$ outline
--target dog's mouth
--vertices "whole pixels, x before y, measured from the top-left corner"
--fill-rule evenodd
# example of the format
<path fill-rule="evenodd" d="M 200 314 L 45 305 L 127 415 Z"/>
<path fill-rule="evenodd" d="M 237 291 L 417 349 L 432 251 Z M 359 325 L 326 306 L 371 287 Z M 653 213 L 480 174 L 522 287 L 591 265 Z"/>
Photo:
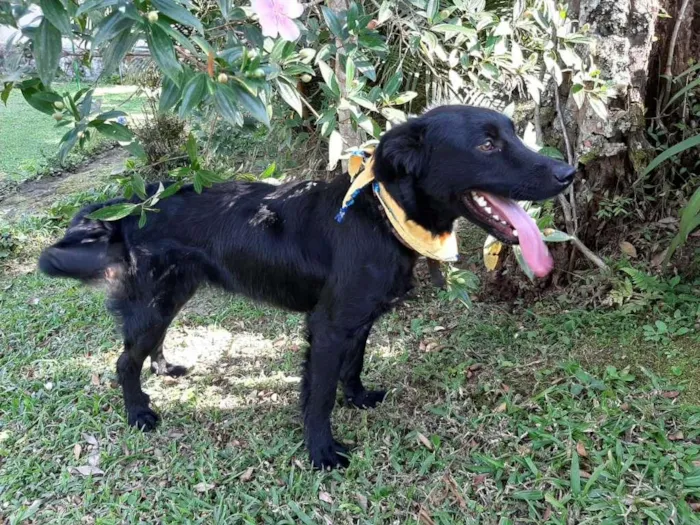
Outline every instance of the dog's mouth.
<path fill-rule="evenodd" d="M 519 244 L 523 257 L 536 276 L 544 277 L 553 269 L 553 260 L 543 240 L 539 229 L 533 218 L 515 201 L 480 191 L 472 191 L 462 197 L 464 204 L 475 222 L 493 236 L 508 244 Z"/>

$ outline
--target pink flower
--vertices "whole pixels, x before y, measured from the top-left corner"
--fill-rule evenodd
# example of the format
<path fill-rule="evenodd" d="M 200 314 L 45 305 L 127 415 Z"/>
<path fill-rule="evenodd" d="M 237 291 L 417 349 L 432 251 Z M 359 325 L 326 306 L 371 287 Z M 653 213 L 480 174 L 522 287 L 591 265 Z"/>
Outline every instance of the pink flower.
<path fill-rule="evenodd" d="M 293 19 L 300 17 L 303 12 L 303 7 L 298 0 L 251 0 L 252 8 L 254 12 L 258 15 L 263 35 L 275 38 L 278 34 L 284 39 L 290 41 L 296 40 L 300 35 L 300 31 Z"/>

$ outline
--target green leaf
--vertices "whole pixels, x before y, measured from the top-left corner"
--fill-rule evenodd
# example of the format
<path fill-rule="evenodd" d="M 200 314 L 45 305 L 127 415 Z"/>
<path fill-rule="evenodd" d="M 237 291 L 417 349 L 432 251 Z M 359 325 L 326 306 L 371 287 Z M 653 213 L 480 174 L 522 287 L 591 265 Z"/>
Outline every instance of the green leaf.
<path fill-rule="evenodd" d="M 543 146 L 539 151 L 540 154 L 559 160 L 565 160 L 564 155 L 556 148 L 549 146 Z"/>
<path fill-rule="evenodd" d="M 13 82 L 5 82 L 4 84 L 4 88 L 0 94 L 0 99 L 6 107 L 7 105 L 7 101 L 13 88 L 14 84 Z"/>
<path fill-rule="evenodd" d="M 321 8 L 324 19 L 328 27 L 336 38 L 343 40 L 343 23 L 335 12 L 331 9 L 323 5 Z"/>
<path fill-rule="evenodd" d="M 197 172 L 207 187 L 208 187 L 214 184 L 224 182 L 226 179 L 214 171 L 202 169 Z"/>
<path fill-rule="evenodd" d="M 389 98 L 393 97 L 398 91 L 403 81 L 402 71 L 401 68 L 398 68 L 394 75 L 390 78 L 383 90 L 384 94 Z"/>
<path fill-rule="evenodd" d="M 700 133 L 687 139 L 666 150 L 652 160 L 643 173 L 643 176 L 646 176 L 663 163 L 673 157 L 689 149 L 700 146 Z"/>
<path fill-rule="evenodd" d="M 438 24 L 430 28 L 434 31 L 442 33 L 452 33 L 452 32 L 465 35 L 470 39 L 476 39 L 477 35 L 477 31 L 475 29 L 454 24 Z"/>
<path fill-rule="evenodd" d="M 120 203 L 101 208 L 88 215 L 88 219 L 108 221 L 114 221 L 122 219 L 132 214 L 139 206 L 138 204 L 124 203 Z"/>
<path fill-rule="evenodd" d="M 111 74 L 118 66 L 126 55 L 133 47 L 142 35 L 140 32 L 127 30 L 123 30 L 111 40 L 102 52 L 103 64 L 102 76 Z"/>
<path fill-rule="evenodd" d="M 267 169 L 261 174 L 259 178 L 262 180 L 265 179 L 272 177 L 275 173 L 277 169 L 276 163 L 274 161 L 273 163 L 269 165 Z"/>
<path fill-rule="evenodd" d="M 602 120 L 606 120 L 608 117 L 608 113 L 607 108 L 604 102 L 600 98 L 590 92 L 588 95 L 588 100 L 591 106 L 594 111 Z"/>
<path fill-rule="evenodd" d="M 224 19 L 228 20 L 231 4 L 231 0 L 218 0 L 218 2 L 222 15 Z"/>
<path fill-rule="evenodd" d="M 186 149 L 189 159 L 192 164 L 196 163 L 198 159 L 198 148 L 196 140 L 192 133 L 190 133 L 187 140 L 186 145 Z"/>
<path fill-rule="evenodd" d="M 179 112 L 180 117 L 183 117 L 189 114 L 194 108 L 200 104 L 206 94 L 207 88 L 207 82 L 208 78 L 206 74 L 202 73 L 198 73 L 189 80 L 184 86 L 183 91 L 182 101 Z"/>
<path fill-rule="evenodd" d="M 163 191 L 158 194 L 158 196 L 161 200 L 172 196 L 178 192 L 184 184 L 181 182 L 177 182 L 166 187 Z"/>
<path fill-rule="evenodd" d="M 94 89 L 89 89 L 86 93 L 85 97 L 80 105 L 80 119 L 87 117 L 90 113 L 92 109 L 92 100 Z"/>
<path fill-rule="evenodd" d="M 118 4 L 122 0 L 87 0 L 80 5 L 75 14 L 75 17 L 79 17 L 85 13 L 90 11 L 99 9 L 101 11 L 104 9 Z"/>
<path fill-rule="evenodd" d="M 699 86 L 700 86 L 700 77 L 689 83 L 676 93 L 668 102 L 663 109 L 665 110 L 678 99 L 683 96 L 687 92 L 692 90 Z"/>
<path fill-rule="evenodd" d="M 575 495 L 579 495 L 581 491 L 581 482 L 579 462 L 579 457 L 577 452 L 573 450 L 571 461 L 571 471 L 570 476 L 572 493 Z"/>
<path fill-rule="evenodd" d="M 111 41 L 113 38 L 131 28 L 135 22 L 117 10 L 106 17 L 97 25 L 92 41 L 92 47 L 93 51 L 100 47 L 103 42 Z"/>
<path fill-rule="evenodd" d="M 177 83 L 179 75 L 182 71 L 182 67 L 177 60 L 172 40 L 164 30 L 159 25 L 151 25 L 147 34 L 147 41 L 151 52 L 154 59 L 164 74 Z"/>
<path fill-rule="evenodd" d="M 194 27 L 198 32 L 202 33 L 204 32 L 202 23 L 189 11 L 172 0 L 151 0 L 151 3 L 154 8 L 161 13 L 174 21 L 184 25 Z"/>
<path fill-rule="evenodd" d="M 297 89 L 293 87 L 283 80 L 277 79 L 276 82 L 279 93 L 285 102 L 301 116 L 303 116 L 303 109 L 301 97 Z"/>
<path fill-rule="evenodd" d="M 140 142 L 132 137 L 133 140 L 128 144 L 121 146 L 128 151 L 133 155 L 138 158 L 142 160 L 147 160 L 147 155 L 143 147 Z"/>
<path fill-rule="evenodd" d="M 231 88 L 234 92 L 239 103 L 250 113 L 252 117 L 264 124 L 269 128 L 270 126 L 270 121 L 265 104 L 258 97 L 253 95 L 247 88 L 237 83 L 232 83 Z"/>
<path fill-rule="evenodd" d="M 128 142 L 133 139 L 133 135 L 131 131 L 123 125 L 116 123 L 109 123 L 101 121 L 97 121 L 93 126 L 91 122 L 90 125 L 98 131 L 109 138 L 121 142 Z"/>
<path fill-rule="evenodd" d="M 440 6 L 439 0 L 428 0 L 426 11 L 428 19 L 431 24 L 433 23 L 438 13 Z"/>
<path fill-rule="evenodd" d="M 398 95 L 392 102 L 397 105 L 401 105 L 405 104 L 409 102 L 418 96 L 418 93 L 412 91 L 408 91 Z"/>
<path fill-rule="evenodd" d="M 236 103 L 236 95 L 230 87 L 224 84 L 217 84 L 214 96 L 216 105 L 220 115 L 228 122 L 232 125 L 239 127 L 243 125 L 243 117 Z"/>
<path fill-rule="evenodd" d="M 142 177 L 139 173 L 135 172 L 131 178 L 131 186 L 134 192 L 137 196 L 143 200 L 147 198 L 144 178 Z"/>
<path fill-rule="evenodd" d="M 95 117 L 94 121 L 100 120 L 104 121 L 120 117 L 124 117 L 128 115 L 125 112 L 117 110 L 114 110 L 106 112 L 100 114 Z"/>
<path fill-rule="evenodd" d="M 49 86 L 55 75 L 58 68 L 62 49 L 61 32 L 48 21 L 48 19 L 44 18 L 38 28 L 33 41 L 33 52 L 39 77 L 44 85 Z"/>
<path fill-rule="evenodd" d="M 340 89 L 338 81 L 336 76 L 332 68 L 328 64 L 323 61 L 317 61 L 324 81 L 335 97 L 340 97 Z"/>
<path fill-rule="evenodd" d="M 195 190 L 200 195 L 204 187 L 204 182 L 199 172 L 195 172 L 194 175 L 193 181 L 193 185 Z"/>
<path fill-rule="evenodd" d="M 146 213 L 144 209 L 142 209 L 141 212 L 138 224 L 138 226 L 140 229 L 144 227 L 146 225 L 147 221 L 147 217 Z"/>
<path fill-rule="evenodd" d="M 159 102 L 159 112 L 166 112 L 174 107 L 180 99 L 180 87 L 168 77 L 163 77 L 162 86 Z"/>
<path fill-rule="evenodd" d="M 78 142 L 80 129 L 76 127 L 67 132 L 61 139 L 60 144 L 58 155 L 59 161 L 60 163 L 64 163 L 63 162 L 70 151 L 75 145 Z"/>
<path fill-rule="evenodd" d="M 553 243 L 565 242 L 573 240 L 573 237 L 564 232 L 557 230 L 545 236 L 543 233 L 543 241 Z"/>
<path fill-rule="evenodd" d="M 72 35 L 72 30 L 70 20 L 67 12 L 64 6 L 60 0 L 41 0 L 40 3 L 41 9 L 44 15 L 54 27 L 58 29 L 62 33 L 66 35 Z"/>

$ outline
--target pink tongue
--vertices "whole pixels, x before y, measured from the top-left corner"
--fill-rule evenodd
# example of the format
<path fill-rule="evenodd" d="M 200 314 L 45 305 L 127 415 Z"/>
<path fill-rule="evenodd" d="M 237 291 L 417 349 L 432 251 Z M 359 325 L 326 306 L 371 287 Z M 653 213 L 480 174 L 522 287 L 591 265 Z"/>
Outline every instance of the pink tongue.
<path fill-rule="evenodd" d="M 494 196 L 490 194 L 482 193 L 491 206 L 494 212 L 503 217 L 517 230 L 520 245 L 524 259 L 537 277 L 544 277 L 553 269 L 553 260 L 541 236 L 540 231 L 535 222 L 522 207 L 512 200 Z"/>

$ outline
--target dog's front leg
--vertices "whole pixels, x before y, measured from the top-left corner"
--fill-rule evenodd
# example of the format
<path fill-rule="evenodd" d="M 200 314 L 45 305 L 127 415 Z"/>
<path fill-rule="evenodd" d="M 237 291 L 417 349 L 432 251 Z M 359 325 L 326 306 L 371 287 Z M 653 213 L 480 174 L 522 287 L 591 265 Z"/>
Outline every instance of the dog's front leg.
<path fill-rule="evenodd" d="M 301 395 L 305 438 L 311 461 L 315 468 L 322 469 L 348 466 L 347 449 L 333 438 L 331 427 L 331 413 L 335 403 L 337 387 L 343 358 L 353 343 L 352 335 L 332 324 L 325 309 L 317 309 L 308 318 L 308 335 L 310 345 L 305 366 Z"/>

